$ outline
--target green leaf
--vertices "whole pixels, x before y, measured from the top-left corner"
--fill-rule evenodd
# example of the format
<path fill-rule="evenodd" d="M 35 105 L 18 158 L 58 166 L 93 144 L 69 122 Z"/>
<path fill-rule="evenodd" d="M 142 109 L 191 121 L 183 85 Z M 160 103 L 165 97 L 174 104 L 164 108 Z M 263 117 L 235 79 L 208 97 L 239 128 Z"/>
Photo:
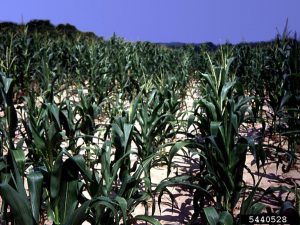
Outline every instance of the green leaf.
<path fill-rule="evenodd" d="M 125 150 L 127 150 L 129 142 L 131 138 L 131 136 L 133 125 L 131 124 L 124 124 L 124 146 Z"/>
<path fill-rule="evenodd" d="M 23 224 L 30 225 L 34 225 L 36 224 L 32 215 L 31 209 L 26 197 L 22 195 L 13 189 L 10 185 L 1 183 L 3 184 L 0 184 L 0 194 L 2 198 L 5 201 L 10 205 L 12 210 L 13 216 L 15 220 L 18 225 L 25 225 Z"/>
<path fill-rule="evenodd" d="M 31 172 L 27 177 L 28 185 L 29 189 L 30 199 L 33 216 L 37 224 L 39 223 L 39 219 L 41 202 L 41 198 L 43 190 L 42 186 L 43 182 L 43 177 L 42 173 L 38 172 Z"/>
<path fill-rule="evenodd" d="M 136 171 L 133 176 L 134 177 L 136 178 L 134 179 L 139 179 L 144 171 L 145 171 L 145 169 L 146 167 L 147 169 L 153 160 L 155 156 L 156 158 L 157 154 L 156 155 L 155 153 L 151 155 L 144 159 L 141 164 Z"/>
<path fill-rule="evenodd" d="M 232 82 L 228 82 L 222 87 L 221 96 L 221 105 L 222 105 L 221 109 L 223 109 L 224 105 L 223 104 L 224 100 L 226 100 L 226 98 L 230 98 L 232 96 L 227 96 L 228 92 L 233 88 L 236 82 L 234 81 Z"/>
<path fill-rule="evenodd" d="M 141 97 L 141 93 L 138 94 L 138 95 L 132 103 L 130 104 L 129 113 L 128 118 L 129 116 L 129 122 L 132 123 L 133 123 L 136 116 L 138 105 L 139 102 Z"/>
<path fill-rule="evenodd" d="M 89 200 L 90 201 L 86 201 L 70 215 L 68 219 L 64 224 L 65 225 L 82 225 L 83 223 L 86 219 L 88 215 L 89 211 L 89 209 L 91 201 Z"/>
<path fill-rule="evenodd" d="M 60 120 L 59 116 L 60 112 L 59 108 L 54 104 L 49 104 L 48 107 L 51 113 L 54 117 L 57 125 L 58 125 L 59 128 L 60 126 Z"/>
<path fill-rule="evenodd" d="M 66 169 L 78 170 L 82 173 L 81 174 L 89 179 L 89 181 L 92 181 L 92 173 L 86 165 L 86 162 L 83 156 L 81 155 L 77 155 L 73 156 L 69 155 L 70 158 L 65 161 L 69 160 L 73 162 L 73 166 L 74 165 L 78 168 L 71 167 Z"/>
<path fill-rule="evenodd" d="M 60 190 L 61 180 L 63 164 L 62 156 L 63 158 L 63 152 L 61 152 L 57 158 L 55 162 L 51 173 L 50 184 L 50 194 L 51 198 L 55 199 L 58 195 Z"/>
<path fill-rule="evenodd" d="M 4 85 L 4 90 L 7 95 L 11 90 L 12 92 L 13 83 L 13 79 L 11 78 L 4 78 L 4 83 L 3 81 Z"/>
<path fill-rule="evenodd" d="M 13 106 L 9 106 L 5 108 L 5 111 L 8 124 L 9 133 L 10 137 L 15 137 L 15 132 L 18 125 L 18 119 L 16 110 L 14 106 L 12 105 Z"/>
<path fill-rule="evenodd" d="M 227 211 L 224 211 L 220 213 L 219 223 L 222 225 L 233 225 L 234 223 L 232 215 Z"/>
<path fill-rule="evenodd" d="M 195 119 L 195 115 L 191 114 L 193 115 L 191 115 L 188 117 L 187 130 L 188 130 L 190 126 L 194 123 Z"/>
<path fill-rule="evenodd" d="M 117 201 L 121 209 L 123 216 L 123 220 L 125 225 L 127 224 L 127 211 L 126 213 L 127 207 L 127 202 L 123 197 L 117 196 L 116 196 L 115 200 Z"/>
<path fill-rule="evenodd" d="M 177 153 L 178 151 L 187 146 L 191 144 L 193 144 L 193 142 L 189 140 L 184 140 L 186 141 L 180 141 L 175 143 L 171 148 L 169 152 L 168 161 L 169 161 L 168 166 L 167 176 L 168 175 L 169 175 L 171 171 L 171 163 L 173 158 Z"/>
<path fill-rule="evenodd" d="M 165 189 L 166 187 L 174 185 L 179 185 L 180 183 L 185 181 L 189 179 L 191 177 L 187 175 L 183 176 L 179 176 L 164 180 L 158 184 L 158 185 L 155 190 L 155 192 L 159 192 Z"/>
<path fill-rule="evenodd" d="M 36 129 L 36 127 L 30 123 L 29 126 L 31 132 L 33 136 L 34 142 L 38 150 L 43 152 L 46 148 L 46 144 L 43 137 L 42 138 Z"/>
<path fill-rule="evenodd" d="M 262 177 L 260 177 L 259 181 L 257 183 L 253 188 L 246 200 L 243 201 L 241 205 L 240 214 L 243 215 L 249 215 L 250 213 L 253 209 L 250 208 L 252 207 L 254 203 L 255 205 L 254 200 L 255 194 L 261 181 Z M 266 191 L 267 193 L 267 191 L 271 191 L 271 190 L 269 187 Z"/>
<path fill-rule="evenodd" d="M 59 194 L 58 198 L 59 218 L 61 222 L 66 221 L 68 221 L 68 217 L 73 214 L 75 210 L 78 203 L 78 182 L 77 180 L 71 181 L 67 181 L 63 180 L 61 185 Z"/>
<path fill-rule="evenodd" d="M 160 214 L 161 212 L 161 200 L 164 193 L 165 192 L 166 192 L 171 200 L 172 204 L 170 205 L 172 205 L 172 209 L 171 209 L 173 213 L 175 198 L 171 191 L 169 191 L 166 187 L 164 190 L 159 193 L 158 199 L 158 203 Z M 154 215 L 155 211 L 155 199 L 153 200 L 152 209 L 152 215 Z"/>
<path fill-rule="evenodd" d="M 216 112 L 217 110 L 214 104 L 204 99 L 201 99 L 200 102 L 201 103 L 206 107 L 207 113 L 209 113 L 211 114 L 207 116 L 213 120 L 213 121 L 217 121 L 218 119 L 217 112 Z"/>
<path fill-rule="evenodd" d="M 161 223 L 156 219 L 150 216 L 142 215 L 138 215 L 133 218 L 136 220 L 140 220 L 151 223 L 151 224 L 156 225 L 161 225 Z"/>
<path fill-rule="evenodd" d="M 208 207 L 203 209 L 207 220 L 210 225 L 217 225 L 219 221 L 219 216 L 215 208 L 213 207 Z"/>
<path fill-rule="evenodd" d="M 235 58 L 233 57 L 231 57 L 227 59 L 227 63 L 225 69 L 226 70 L 225 73 L 228 77 L 230 67 L 233 62 Z"/>
<path fill-rule="evenodd" d="M 289 101 L 293 95 L 291 94 L 285 93 L 282 99 L 280 104 L 280 108 L 284 107 Z"/>
<path fill-rule="evenodd" d="M 115 162 L 112 168 L 112 172 L 110 176 L 111 177 L 111 181 L 112 179 L 113 181 L 116 176 L 119 169 L 120 169 L 125 158 L 129 156 L 132 152 L 128 152 L 122 156 L 117 162 Z"/>
<path fill-rule="evenodd" d="M 285 201 L 280 208 L 279 214 L 280 213 L 282 215 L 287 214 L 288 211 L 288 213 L 295 212 L 295 214 L 299 214 L 296 211 L 296 209 L 293 204 L 293 203 L 289 201 Z"/>
<path fill-rule="evenodd" d="M 14 174 L 14 178 L 17 192 L 21 194 L 19 195 L 26 196 L 26 192 L 24 187 L 23 178 L 21 175 L 17 165 L 16 160 L 14 154 L 12 154 L 12 159 Z M 19 156 L 18 153 L 17 156 Z M 21 155 L 20 157 L 22 157 Z"/>
<path fill-rule="evenodd" d="M 251 215 L 258 215 L 262 213 L 262 212 L 266 207 L 266 205 L 262 204 L 264 203 L 258 202 L 256 203 L 255 203 L 250 207 L 249 212 L 248 214 Z"/>
<path fill-rule="evenodd" d="M 0 77 L 2 85 L 4 85 L 1 87 L 1 91 L 5 105 L 5 107 L 10 106 L 14 107 L 13 106 L 13 89 L 14 85 L 13 78 L 7 78 L 5 74 L 1 73 L 1 77 Z"/>
<path fill-rule="evenodd" d="M 202 74 L 204 73 L 200 74 L 203 76 L 208 83 L 210 87 L 213 91 L 215 96 L 219 95 L 218 94 L 218 92 L 215 85 L 216 85 L 215 81 L 212 80 L 212 75 L 206 74 Z M 213 71 L 215 70 L 213 69 L 212 69 Z"/>
<path fill-rule="evenodd" d="M 217 136 L 221 126 L 222 122 L 212 121 L 210 124 L 210 134 L 213 136 Z"/>
<path fill-rule="evenodd" d="M 234 113 L 232 113 L 230 114 L 231 118 L 231 123 L 234 128 L 236 135 L 238 132 L 239 126 L 240 124 L 238 122 L 238 118 L 236 114 Z"/>
<path fill-rule="evenodd" d="M 91 205 L 90 203 L 90 207 L 94 207 L 96 208 L 101 206 L 105 206 L 103 207 L 110 209 L 114 215 L 117 215 L 116 211 L 116 207 L 117 207 L 116 203 L 114 202 L 109 198 L 104 196 L 99 196 L 101 197 L 98 197 L 92 200 Z M 117 217 L 116 219 L 118 219 Z"/>
<path fill-rule="evenodd" d="M 20 174 L 23 174 L 25 169 L 25 163 L 26 161 L 24 151 L 20 149 L 21 150 L 14 150 L 10 151 L 13 156 L 15 160 Z"/>

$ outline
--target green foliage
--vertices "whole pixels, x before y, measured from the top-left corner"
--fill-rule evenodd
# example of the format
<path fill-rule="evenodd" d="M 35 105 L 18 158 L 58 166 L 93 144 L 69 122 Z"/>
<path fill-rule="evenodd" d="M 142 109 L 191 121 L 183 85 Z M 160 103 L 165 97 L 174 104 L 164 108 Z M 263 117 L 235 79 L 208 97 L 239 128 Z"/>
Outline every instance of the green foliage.
<path fill-rule="evenodd" d="M 196 113 L 196 116 L 199 117 L 200 122 L 207 126 L 205 133 L 200 135 L 206 135 L 205 146 L 203 152 L 206 158 L 205 162 L 207 171 L 203 176 L 204 180 L 210 184 L 217 194 L 217 202 L 222 209 L 232 212 L 239 198 L 240 193 L 242 189 L 243 173 L 246 157 L 247 147 L 251 145 L 252 152 L 255 156 L 256 154 L 252 139 L 239 136 L 239 129 L 243 122 L 247 121 L 247 117 L 251 117 L 251 112 L 248 104 L 252 97 L 244 96 L 242 91 L 238 89 L 238 84 L 235 80 L 235 78 L 230 76 L 229 69 L 233 59 L 226 60 L 226 55 L 220 67 L 216 67 L 211 63 L 211 74 L 201 74 L 204 79 L 204 84 L 208 84 L 203 89 L 204 97 L 199 100 L 199 108 L 205 113 Z M 259 157 L 257 163 L 259 166 Z"/>
<path fill-rule="evenodd" d="M 215 225 L 219 224 L 226 225 L 233 225 L 234 223 L 232 215 L 229 212 L 225 211 L 224 211 L 219 214 L 218 213 L 214 207 L 208 207 L 203 209 L 207 220 L 210 225 Z"/>
<path fill-rule="evenodd" d="M 253 45 L 243 44 L 235 46 L 227 44 L 217 48 L 210 45 L 171 47 L 144 42 L 129 43 L 114 35 L 108 42 L 89 34 L 80 33 L 71 24 L 54 26 L 48 21 L 31 21 L 27 25 L 1 24 L 0 45 L 0 193 L 2 199 L 1 220 L 13 224 L 43 224 L 45 217 L 55 224 L 76 225 L 87 221 L 93 224 L 135 224 L 140 220 L 153 224 L 160 224 L 153 216 L 157 201 L 160 209 L 163 194 L 168 194 L 173 204 L 175 199 L 168 187 L 179 185 L 193 191 L 194 214 L 190 220 L 213 224 L 235 224 L 237 220 L 233 216 L 233 210 L 237 203 L 242 198 L 241 214 L 260 214 L 266 207 L 255 196 L 258 191 L 259 182 L 248 188 L 243 182 L 246 153 L 251 150 L 258 170 L 266 159 L 265 148 L 272 148 L 287 155 L 288 163 L 284 172 L 293 166 L 299 146 L 299 97 L 300 47 L 296 37 L 290 38 L 288 28 L 272 42 Z M 172 159 L 180 154 L 197 164 L 196 172 L 164 179 L 159 185 L 152 184 L 151 171 L 154 167 L 166 164 L 168 177 L 174 167 L 178 167 Z M 259 137 L 241 136 L 240 130 L 245 123 L 261 123 L 262 127 Z M 267 132 L 289 141 L 287 151 L 283 151 L 282 146 L 264 145 Z M 193 112 L 186 112 L 184 102 L 190 88 L 198 88 L 199 98 L 195 99 Z M 299 210 L 299 196 L 296 186 L 295 191 L 297 202 L 296 208 L 287 201 L 282 208 L 282 212 Z M 142 205 L 146 211 L 143 215 L 134 216 L 135 209 Z M 248 197 L 241 197 L 247 190 L 251 190 Z M 265 191 L 264 195 L 275 190 L 271 188 Z M 25 180 L 29 190 L 25 190 Z M 152 212 L 148 211 L 152 204 Z"/>

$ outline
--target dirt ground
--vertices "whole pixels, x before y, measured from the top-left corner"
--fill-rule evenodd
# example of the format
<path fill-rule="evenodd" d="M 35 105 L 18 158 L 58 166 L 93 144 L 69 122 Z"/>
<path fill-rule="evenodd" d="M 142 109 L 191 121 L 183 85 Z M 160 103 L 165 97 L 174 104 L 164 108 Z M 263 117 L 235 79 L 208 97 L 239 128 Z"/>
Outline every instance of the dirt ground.
<path fill-rule="evenodd" d="M 259 173 L 257 172 L 257 168 L 254 162 L 254 157 L 249 153 L 246 158 L 246 165 L 254 174 L 255 182 L 256 184 L 261 177 L 259 188 L 265 190 L 270 187 L 279 187 L 281 186 L 294 187 L 294 182 L 300 186 L 300 156 L 298 153 L 296 162 L 289 171 L 284 173 L 282 169 L 283 164 L 277 165 L 277 158 L 267 154 L 268 158 L 264 166 L 259 168 Z M 193 193 L 180 187 L 173 187 L 168 189 L 173 193 L 175 199 L 175 203 L 172 208 L 171 200 L 168 196 L 164 195 L 161 207 L 161 212 L 157 205 L 154 216 L 164 225 L 178 225 L 187 224 L 190 220 L 193 213 Z M 280 200 L 284 201 L 287 200 L 294 201 L 296 197 L 292 194 L 289 194 L 287 198 L 287 192 L 276 191 L 272 196 L 269 195 L 262 198 L 262 202 L 267 205 L 267 210 L 274 212 L 280 208 Z M 197 165 L 191 163 L 178 156 L 174 157 L 174 162 L 179 170 L 178 173 L 181 174 L 190 173 L 197 169 Z M 152 169 L 151 176 L 153 182 L 157 184 L 166 177 L 167 171 L 167 167 L 161 167 Z M 198 94 L 193 88 L 189 88 L 189 93 L 186 99 L 186 106 L 188 110 L 191 110 L 193 105 L 193 100 L 199 96 Z M 253 179 L 249 172 L 245 168 L 243 177 L 246 185 L 253 186 Z M 135 215 L 142 214 L 144 213 L 144 207 L 138 207 L 135 212 Z M 253 130 L 250 129 L 252 135 L 259 131 L 260 127 L 255 125 Z M 240 210 L 240 203 L 238 203 L 233 214 L 238 215 Z M 249 135 L 249 130 L 241 132 L 245 133 L 241 135 Z M 276 144 L 274 140 L 268 140 L 267 141 L 272 144 Z M 173 169 L 171 176 L 176 176 Z M 149 211 L 151 212 L 151 207 Z"/>
<path fill-rule="evenodd" d="M 168 189 L 174 194 L 176 200 L 172 211 L 171 200 L 167 195 L 163 199 L 161 206 L 161 212 L 159 211 L 158 206 L 156 207 L 155 216 L 163 225 L 180 225 L 188 223 L 193 213 L 193 193 L 180 187 L 173 187 Z M 291 187 L 294 181 L 300 185 L 300 164 L 298 160 L 288 173 L 282 173 L 281 164 L 277 170 L 276 161 L 270 161 L 266 162 L 265 166 L 260 168 L 260 174 L 257 173 L 256 165 L 253 164 L 253 155 L 247 154 L 246 164 L 255 175 L 256 182 L 262 177 L 259 187 L 266 190 L 269 186 L 278 187 L 281 185 Z M 273 197 L 267 196 L 262 199 L 262 202 L 268 206 L 273 211 L 277 210 L 280 206 L 277 199 L 281 199 L 284 201 L 287 193 L 283 193 L 279 191 Z M 158 184 L 166 175 L 167 168 L 162 167 L 160 168 L 156 168 L 152 170 L 152 178 L 153 182 Z M 176 157 L 174 162 L 179 164 L 179 167 L 182 173 L 191 172 L 191 170 L 195 165 L 188 164 L 178 157 Z M 252 177 L 247 170 L 244 170 L 244 179 L 247 185 L 252 185 L 253 181 Z M 144 213 L 143 207 L 139 207 L 135 212 L 136 215 Z M 235 214 L 238 214 L 240 207 L 238 203 Z M 291 194 L 288 199 L 293 201 L 295 197 Z M 265 173 L 263 170 L 264 167 Z"/>
<path fill-rule="evenodd" d="M 173 194 L 175 198 L 175 204 L 172 206 L 170 198 L 165 194 L 162 199 L 161 209 L 160 211 L 157 204 L 154 217 L 159 220 L 162 225 L 179 225 L 188 223 L 193 213 L 193 193 L 181 187 L 173 187 L 169 189 Z M 294 181 L 300 185 L 300 167 L 299 158 L 290 170 L 289 172 L 283 173 L 281 163 L 277 169 L 276 158 L 267 161 L 264 167 L 260 168 L 260 174 L 258 174 L 256 166 L 253 162 L 253 156 L 248 153 L 246 160 L 246 166 L 254 173 L 255 181 L 257 182 L 261 176 L 262 178 L 259 187 L 263 189 L 266 189 L 271 186 L 278 187 L 282 185 L 285 186 L 292 187 Z M 197 165 L 191 163 L 179 156 L 175 156 L 173 161 L 178 167 L 172 171 L 171 176 L 176 176 L 176 173 L 181 174 L 191 173 L 197 169 Z M 286 194 L 279 191 L 272 196 L 273 197 L 268 196 L 262 199 L 263 203 L 267 204 L 273 211 L 280 207 L 278 199 L 285 200 Z M 161 167 L 153 168 L 151 171 L 151 179 L 154 184 L 158 184 L 167 177 L 167 169 L 165 165 Z M 246 184 L 251 186 L 253 183 L 252 177 L 247 170 L 244 170 L 244 179 Z M 191 109 L 195 96 L 186 98 L 187 108 Z M 144 214 L 144 206 L 138 206 L 134 213 L 135 215 Z M 238 214 L 240 205 L 238 204 L 235 214 Z M 288 200 L 293 200 L 295 196 L 290 195 Z M 44 224 L 48 225 L 52 224 L 52 222 L 48 221 Z M 149 212 L 152 211 L 151 205 L 149 205 Z M 84 225 L 89 224 L 85 221 Z"/>

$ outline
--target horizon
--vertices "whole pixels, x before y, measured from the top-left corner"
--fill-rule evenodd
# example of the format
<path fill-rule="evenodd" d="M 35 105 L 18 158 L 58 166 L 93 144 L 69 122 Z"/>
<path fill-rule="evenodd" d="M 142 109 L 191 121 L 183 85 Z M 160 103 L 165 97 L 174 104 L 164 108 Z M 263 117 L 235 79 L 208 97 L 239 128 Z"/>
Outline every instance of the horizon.
<path fill-rule="evenodd" d="M 34 19 L 41 20 L 49 20 L 53 25 L 64 24 L 70 24 L 75 26 L 79 30 L 83 32 L 93 32 L 98 36 L 107 39 L 111 38 L 114 33 L 125 40 L 130 42 L 143 41 L 147 41 L 155 43 L 186 43 L 195 44 L 211 42 L 217 45 L 227 43 L 235 44 L 242 43 L 264 42 L 273 40 L 279 34 L 283 32 L 287 19 L 288 21 L 288 29 L 292 34 L 300 32 L 300 25 L 297 13 L 300 3 L 296 0 L 289 0 L 288 4 L 278 0 L 250 0 L 241 2 L 238 0 L 230 0 L 225 2 L 220 0 L 203 1 L 191 0 L 187 3 L 180 0 L 176 1 L 166 0 L 162 2 L 158 0 L 146 0 L 142 1 L 138 0 L 125 1 L 117 0 L 89 0 L 84 3 L 77 0 L 67 0 L 63 2 L 56 0 L 44 2 L 43 3 L 32 0 L 25 2 L 18 0 L 14 0 L 2 4 L 3 11 L 0 16 L 0 22 L 26 23 Z"/>
<path fill-rule="evenodd" d="M 124 41 L 133 43 L 136 42 L 148 42 L 150 41 L 133 41 L 127 40 L 121 36 L 119 36 L 114 33 L 111 37 L 105 38 L 102 36 L 97 35 L 97 34 L 92 31 L 82 31 L 72 24 L 66 23 L 54 24 L 50 22 L 52 21 L 45 19 L 32 19 L 26 23 L 22 22 L 18 23 L 19 22 L 9 21 L 1 21 L 0 19 L 0 24 L 5 23 L 10 23 L 14 24 L 18 26 L 27 26 L 29 22 L 36 21 L 41 21 L 48 22 L 56 28 L 57 26 L 62 25 L 67 25 L 74 26 L 77 31 L 81 33 L 91 33 L 97 37 L 98 38 L 102 38 L 107 41 L 108 40 L 115 36 L 118 38 L 124 39 Z M 202 42 L 181 42 L 175 41 L 165 42 L 149 42 L 151 43 L 157 44 L 178 45 L 187 45 L 192 44 L 190 45 L 205 44 L 212 44 L 216 46 L 226 44 L 233 44 L 233 45 L 245 43 L 250 44 L 260 43 L 274 41 L 277 36 L 278 35 L 282 35 L 282 32 L 277 31 L 277 33 L 274 37 L 269 40 L 259 41 L 253 41 L 234 43 L 234 44 L 229 42 L 219 43 L 215 43 L 210 41 Z M 300 41 L 300 39 L 297 35 L 297 33 L 292 31 L 288 30 L 288 33 L 289 37 L 293 36 L 292 38 L 296 37 L 297 39 L 295 40 Z M 286 21 L 286 25 L 288 29 L 288 21 Z"/>

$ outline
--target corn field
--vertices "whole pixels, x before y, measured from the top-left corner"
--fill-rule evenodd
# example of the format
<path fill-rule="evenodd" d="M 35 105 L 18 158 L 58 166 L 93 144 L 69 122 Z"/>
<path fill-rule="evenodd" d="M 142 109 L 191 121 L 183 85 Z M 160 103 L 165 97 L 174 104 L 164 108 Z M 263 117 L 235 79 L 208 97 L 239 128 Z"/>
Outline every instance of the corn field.
<path fill-rule="evenodd" d="M 264 165 L 272 160 L 285 173 L 293 169 L 299 160 L 300 132 L 300 44 L 296 36 L 292 36 L 287 28 L 272 41 L 263 43 L 231 45 L 227 44 L 210 49 L 208 45 L 173 47 L 146 42 L 128 42 L 116 36 L 106 41 L 93 35 L 72 30 L 71 26 L 59 26 L 44 30 L 38 29 L 39 22 L 16 26 L 1 24 L 0 30 L 0 191 L 1 201 L 0 224 L 33 225 L 45 224 L 62 225 L 79 225 L 84 223 L 96 225 L 162 224 L 157 218 L 164 195 L 170 199 L 170 209 L 174 206 L 176 198 L 170 190 L 173 186 L 188 190 L 192 199 L 193 212 L 186 224 L 223 224 L 227 225 L 242 224 L 241 215 L 262 215 L 268 213 L 276 215 L 288 215 L 300 221 L 299 179 L 291 179 L 289 183 L 264 189 L 260 187 L 261 176 L 265 174 Z M 285 199 L 277 199 L 279 207 L 271 209 L 261 199 L 272 196 L 277 190 L 287 195 Z M 193 173 L 181 173 L 175 157 L 191 163 L 194 168 Z M 167 172 L 160 183 L 154 182 L 150 171 L 159 167 L 165 168 Z M 257 171 L 250 170 L 246 164 L 247 154 L 252 158 Z M 249 173 L 253 178 L 253 185 L 247 185 L 244 180 L 244 173 Z M 142 207 L 143 214 L 135 213 L 136 207 Z M 187 98 L 192 99 L 192 104 L 187 104 Z"/>

